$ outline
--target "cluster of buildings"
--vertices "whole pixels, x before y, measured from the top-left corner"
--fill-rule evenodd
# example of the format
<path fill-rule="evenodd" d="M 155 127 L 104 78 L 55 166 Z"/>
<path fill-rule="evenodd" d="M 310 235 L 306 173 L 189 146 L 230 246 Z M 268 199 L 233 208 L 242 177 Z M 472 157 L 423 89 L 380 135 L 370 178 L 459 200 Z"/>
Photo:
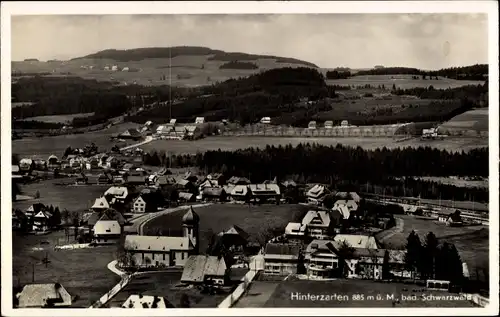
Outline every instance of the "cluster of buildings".
<path fill-rule="evenodd" d="M 406 272 L 404 258 L 405 251 L 399 250 L 384 250 L 373 236 L 360 234 L 341 234 L 337 232 L 341 222 L 347 219 L 337 208 L 330 211 L 320 210 L 310 210 L 304 217 L 300 223 L 290 223 L 286 226 L 284 235 L 267 244 L 264 253 L 265 273 L 279 275 L 298 274 L 310 279 L 346 278 L 386 279 L 392 276 L 408 276 L 410 272 Z M 382 272 L 385 265 L 391 276 L 383 276 Z"/>
<path fill-rule="evenodd" d="M 177 123 L 177 119 L 172 119 L 167 123 L 158 125 L 155 130 L 154 133 L 155 136 L 160 139 L 197 139 L 202 137 L 201 125 L 205 123 L 204 117 L 197 117 L 194 123 L 183 124 Z"/>
<path fill-rule="evenodd" d="M 313 130 L 317 129 L 319 127 L 316 121 L 310 121 L 308 124 L 308 129 Z M 334 127 L 333 121 L 325 121 L 324 124 L 324 128 L 327 129 L 333 129 Z M 270 117 L 262 117 L 260 121 L 261 124 L 271 124 L 271 120 L 272 121 Z M 340 126 L 341 128 L 348 127 L 349 127 L 349 124 L 347 120 L 342 120 Z"/>

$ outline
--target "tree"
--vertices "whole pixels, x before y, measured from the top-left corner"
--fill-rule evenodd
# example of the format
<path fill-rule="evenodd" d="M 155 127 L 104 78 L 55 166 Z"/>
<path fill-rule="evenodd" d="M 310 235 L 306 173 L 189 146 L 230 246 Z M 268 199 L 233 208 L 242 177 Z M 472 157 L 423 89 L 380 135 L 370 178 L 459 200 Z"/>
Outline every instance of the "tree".
<path fill-rule="evenodd" d="M 35 199 L 39 199 L 40 197 L 40 192 L 37 190 L 35 194 Z"/>
<path fill-rule="evenodd" d="M 336 198 L 334 194 L 329 194 L 324 197 L 323 204 L 326 208 L 330 209 L 333 208 L 335 201 Z"/>
<path fill-rule="evenodd" d="M 62 210 L 61 215 L 61 219 L 62 223 L 67 224 L 69 224 L 70 217 L 70 213 L 69 212 L 66 208 Z"/>
<path fill-rule="evenodd" d="M 52 226 L 58 227 L 57 226 L 61 225 L 62 216 L 60 211 L 58 207 L 55 207 L 53 210 L 51 218 L 51 222 Z"/>
<path fill-rule="evenodd" d="M 449 279 L 453 286 L 454 285 L 460 285 L 463 281 L 464 276 L 463 275 L 463 265 L 459 254 L 454 244 L 451 244 L 448 255 L 447 259 L 449 264 L 448 273 L 449 271 Z"/>
<path fill-rule="evenodd" d="M 388 279 L 391 277 L 389 265 L 389 259 L 390 259 L 388 250 L 385 250 L 383 259 L 382 270 L 382 278 L 384 279 Z"/>
<path fill-rule="evenodd" d="M 416 277 L 416 272 L 422 253 L 422 247 L 420 239 L 416 233 L 412 230 L 407 239 L 406 250 L 405 263 L 408 269 L 411 270 L 414 280 Z"/>
<path fill-rule="evenodd" d="M 437 237 L 432 233 L 434 232 L 429 232 L 426 236 L 421 259 L 420 264 L 420 271 L 424 278 L 431 278 L 435 277 L 435 265 L 436 257 L 438 249 L 438 241 Z"/>
<path fill-rule="evenodd" d="M 340 274 L 344 275 L 346 270 L 346 262 L 347 260 L 352 258 L 355 252 L 355 248 L 351 247 L 349 243 L 344 240 L 340 245 L 338 249 L 339 263 L 339 270 Z"/>

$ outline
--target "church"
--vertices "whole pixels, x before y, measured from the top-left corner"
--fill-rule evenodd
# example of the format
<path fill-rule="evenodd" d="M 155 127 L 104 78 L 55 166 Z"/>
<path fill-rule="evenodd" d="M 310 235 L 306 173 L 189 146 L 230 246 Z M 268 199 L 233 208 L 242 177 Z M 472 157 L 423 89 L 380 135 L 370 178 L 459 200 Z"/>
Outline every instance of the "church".
<path fill-rule="evenodd" d="M 133 263 L 128 263 L 127 266 L 144 267 L 183 267 L 190 256 L 198 254 L 199 250 L 199 217 L 191 206 L 182 219 L 183 237 L 165 236 L 155 236 L 127 235 L 125 239 L 125 251 L 133 256 L 129 257 Z"/>

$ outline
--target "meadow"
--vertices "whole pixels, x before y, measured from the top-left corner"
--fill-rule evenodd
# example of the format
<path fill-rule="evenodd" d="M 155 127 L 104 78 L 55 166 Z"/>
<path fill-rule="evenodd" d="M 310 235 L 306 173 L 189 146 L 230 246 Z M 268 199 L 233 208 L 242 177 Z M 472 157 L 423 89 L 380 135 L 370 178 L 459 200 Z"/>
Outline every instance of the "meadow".
<path fill-rule="evenodd" d="M 93 111 L 92 113 L 84 113 L 68 115 L 59 115 L 41 116 L 31 117 L 23 119 L 22 121 L 37 121 L 51 123 L 66 123 L 70 124 L 74 118 L 78 118 L 87 117 L 94 115 Z"/>
<path fill-rule="evenodd" d="M 116 143 L 109 138 L 114 134 L 123 132 L 127 129 L 132 128 L 136 128 L 140 125 L 132 123 L 123 123 L 103 130 L 79 134 L 74 134 L 35 138 L 25 138 L 14 140 L 12 142 L 12 153 L 20 156 L 18 157 L 30 157 L 46 159 L 52 154 L 61 157 L 68 146 L 75 148 L 80 148 L 94 142 L 101 152 L 102 151 L 110 150 Z"/>
<path fill-rule="evenodd" d="M 461 114 L 442 124 L 438 129 L 445 131 L 449 129 L 461 129 L 465 130 L 488 131 L 489 129 L 489 116 L 488 108 L 477 109 L 471 110 Z"/>
<path fill-rule="evenodd" d="M 54 250 L 57 241 L 65 241 L 64 231 L 58 231 L 45 236 L 18 236 L 13 233 L 13 285 L 23 285 L 31 283 L 61 283 L 72 296 L 79 296 L 73 304 L 74 307 L 88 307 L 115 285 L 119 281 L 119 277 L 107 268 L 107 264 L 115 258 L 116 246 L 109 246 L 92 248 L 68 250 Z M 46 265 L 41 262 L 46 255 L 50 262 Z"/>
<path fill-rule="evenodd" d="M 261 206 L 233 204 L 215 204 L 210 206 L 194 209 L 200 218 L 199 228 L 200 244 L 200 251 L 206 251 L 209 241 L 211 235 L 229 229 L 232 225 L 237 225 L 250 235 L 249 241 L 257 242 L 259 238 L 260 233 L 270 228 L 285 228 L 287 224 L 304 211 L 306 207 L 299 205 L 261 205 Z M 144 225 L 144 235 L 156 235 L 160 229 L 164 234 L 178 236 L 182 236 L 182 217 L 188 211 L 183 210 L 155 218 Z"/>
<path fill-rule="evenodd" d="M 441 150 L 456 151 L 467 151 L 475 148 L 488 146 L 488 139 L 470 138 L 455 138 L 449 137 L 444 140 L 434 141 L 422 141 L 419 139 L 413 139 L 397 142 L 392 138 L 372 138 L 368 137 L 352 138 L 348 137 L 330 138 L 286 137 L 246 136 L 240 137 L 222 136 L 218 136 L 192 141 L 166 140 L 155 140 L 140 147 L 146 151 L 162 151 L 169 152 L 173 154 L 194 154 L 198 152 L 204 152 L 208 150 L 216 150 L 218 149 L 232 151 L 239 149 L 251 147 L 261 148 L 272 145 L 277 146 L 285 146 L 289 144 L 295 146 L 301 143 L 315 143 L 334 146 L 338 144 L 355 147 L 359 146 L 365 149 L 409 147 L 414 147 L 427 146 Z"/>
<path fill-rule="evenodd" d="M 66 183 L 70 181 L 69 179 L 51 179 L 49 180 L 42 181 L 24 185 L 20 185 L 21 192 L 25 195 L 34 197 L 37 190 L 40 194 L 40 198 L 13 202 L 12 207 L 20 209 L 24 211 L 30 206 L 35 203 L 42 203 L 46 205 L 51 205 L 59 207 L 60 210 L 66 209 L 71 212 L 74 211 L 82 212 L 91 207 L 95 200 L 106 191 L 109 185 L 90 185 L 68 186 L 54 185 L 57 183 L 63 181 Z"/>
<path fill-rule="evenodd" d="M 483 84 L 483 81 L 473 81 L 457 80 L 441 77 L 438 80 L 434 79 L 412 79 L 410 75 L 359 75 L 347 79 L 327 80 L 328 85 L 351 86 L 362 86 L 369 85 L 378 87 L 379 85 L 383 85 L 390 90 L 395 84 L 396 88 L 407 89 L 418 87 L 428 87 L 432 85 L 435 89 L 440 89 L 455 88 L 467 85 L 476 85 Z"/>

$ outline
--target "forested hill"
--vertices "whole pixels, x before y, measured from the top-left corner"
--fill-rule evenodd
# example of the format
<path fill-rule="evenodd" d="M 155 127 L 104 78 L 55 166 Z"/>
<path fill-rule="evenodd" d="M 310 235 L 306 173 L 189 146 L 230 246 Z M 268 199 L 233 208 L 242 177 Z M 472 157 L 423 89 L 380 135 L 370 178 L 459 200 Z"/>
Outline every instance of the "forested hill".
<path fill-rule="evenodd" d="M 459 80 L 487 80 L 488 76 L 488 64 L 477 64 L 469 66 L 446 68 L 434 71 L 423 70 L 415 68 L 399 67 L 373 68 L 375 69 L 357 71 L 356 75 L 410 75 L 433 76 L 439 76 Z"/>
<path fill-rule="evenodd" d="M 109 49 L 101 51 L 81 57 L 75 58 L 71 60 L 86 59 L 108 59 L 121 62 L 138 61 L 155 58 L 173 58 L 179 56 L 210 56 L 207 60 L 228 62 L 245 61 L 252 61 L 260 59 L 273 59 L 279 63 L 297 64 L 315 68 L 319 66 L 309 62 L 293 58 L 268 55 L 251 54 L 236 52 L 227 52 L 220 50 L 215 50 L 207 47 L 187 46 L 178 46 L 176 47 L 164 47 L 142 48 L 123 50 Z"/>

